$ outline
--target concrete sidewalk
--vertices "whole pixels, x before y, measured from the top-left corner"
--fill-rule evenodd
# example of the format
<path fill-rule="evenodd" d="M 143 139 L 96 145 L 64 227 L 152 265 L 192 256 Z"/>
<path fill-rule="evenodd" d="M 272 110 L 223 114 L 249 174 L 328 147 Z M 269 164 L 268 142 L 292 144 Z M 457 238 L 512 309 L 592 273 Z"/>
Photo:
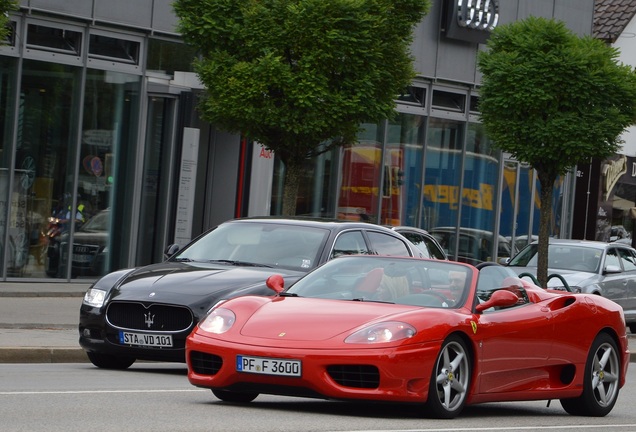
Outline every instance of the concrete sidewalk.
<path fill-rule="evenodd" d="M 66 283 L 20 282 L 18 283 L 0 283 L 0 363 L 45 363 L 88 362 L 88 358 L 78 343 L 78 330 L 79 310 L 83 296 L 91 283 Z"/>
<path fill-rule="evenodd" d="M 83 296 L 91 283 L 45 283 L 41 282 L 23 283 L 0 283 L 0 363 L 65 363 L 88 362 L 88 358 L 78 342 L 79 337 L 77 328 L 79 319 L 79 310 Z M 636 335 L 630 335 L 631 362 L 636 362 Z"/>

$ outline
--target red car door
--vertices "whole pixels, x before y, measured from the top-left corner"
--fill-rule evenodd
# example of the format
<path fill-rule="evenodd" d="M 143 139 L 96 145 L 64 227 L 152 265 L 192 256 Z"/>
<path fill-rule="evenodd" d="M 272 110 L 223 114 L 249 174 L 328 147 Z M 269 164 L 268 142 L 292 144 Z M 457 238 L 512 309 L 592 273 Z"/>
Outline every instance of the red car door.
<path fill-rule="evenodd" d="M 532 302 L 499 310 L 485 311 L 479 315 L 475 315 L 474 334 L 477 346 L 476 393 L 486 394 L 529 390 L 535 388 L 547 377 L 544 367 L 550 357 L 553 334 L 555 329 L 551 319 L 551 311 Z"/>

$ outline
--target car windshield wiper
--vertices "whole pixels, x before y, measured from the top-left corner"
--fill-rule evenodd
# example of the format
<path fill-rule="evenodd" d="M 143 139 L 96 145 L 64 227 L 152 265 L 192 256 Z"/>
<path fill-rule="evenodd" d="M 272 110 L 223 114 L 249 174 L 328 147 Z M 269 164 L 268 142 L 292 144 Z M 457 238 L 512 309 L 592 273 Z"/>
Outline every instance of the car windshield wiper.
<path fill-rule="evenodd" d="M 296 293 L 284 292 L 282 292 L 278 294 L 280 295 L 278 296 L 283 297 L 298 297 L 300 296 Z"/>
<path fill-rule="evenodd" d="M 179 262 L 192 262 L 193 260 L 189 258 L 185 257 L 181 257 L 177 258 L 174 258 L 174 261 Z"/>
<path fill-rule="evenodd" d="M 369 299 L 362 297 L 358 297 L 360 298 L 354 298 L 350 300 L 353 301 L 366 302 L 383 303 L 390 304 L 394 304 L 396 303 L 391 301 L 377 300 L 373 299 Z"/>
<path fill-rule="evenodd" d="M 221 259 L 223 260 L 209 260 L 209 262 L 214 263 L 219 263 L 232 265 L 237 266 L 264 267 L 270 268 L 273 266 L 264 264 L 243 261 L 233 260 L 225 260 Z"/>

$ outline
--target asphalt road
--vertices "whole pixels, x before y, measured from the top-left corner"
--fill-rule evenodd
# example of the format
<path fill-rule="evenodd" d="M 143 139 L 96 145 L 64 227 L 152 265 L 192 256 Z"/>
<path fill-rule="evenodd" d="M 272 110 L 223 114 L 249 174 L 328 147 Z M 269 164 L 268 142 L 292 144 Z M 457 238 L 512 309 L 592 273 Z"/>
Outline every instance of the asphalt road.
<path fill-rule="evenodd" d="M 273 431 L 288 432 L 311 431 L 392 431 L 396 432 L 505 431 L 605 431 L 636 431 L 636 411 L 632 408 L 636 396 L 636 367 L 629 371 L 626 385 L 622 390 L 614 410 L 605 418 L 574 417 L 566 414 L 558 401 L 553 401 L 548 408 L 545 401 L 496 403 L 467 407 L 459 418 L 451 420 L 433 420 L 424 418 L 418 406 L 354 403 L 261 395 L 250 404 L 231 404 L 218 401 L 210 391 L 193 387 L 187 380 L 184 366 L 179 364 L 136 364 L 127 371 L 106 371 L 84 363 L 70 364 L 0 364 L 0 430 L 7 432 L 27 431 L 31 432 L 114 431 L 173 432 L 190 431 L 254 432 Z"/>

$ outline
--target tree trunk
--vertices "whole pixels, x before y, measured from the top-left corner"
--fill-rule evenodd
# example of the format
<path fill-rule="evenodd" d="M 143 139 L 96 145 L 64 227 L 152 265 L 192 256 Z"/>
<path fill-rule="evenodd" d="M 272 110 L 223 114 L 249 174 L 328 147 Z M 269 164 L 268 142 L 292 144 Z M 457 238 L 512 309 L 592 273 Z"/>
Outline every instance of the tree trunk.
<path fill-rule="evenodd" d="M 538 171 L 538 176 L 541 188 L 540 197 L 540 220 L 538 240 L 537 277 L 540 286 L 547 288 L 548 270 L 548 251 L 549 245 L 550 227 L 552 216 L 552 205 L 553 189 L 556 179 L 556 175 L 547 173 L 542 173 Z"/>
<path fill-rule="evenodd" d="M 297 200 L 297 196 L 303 164 L 292 161 L 285 161 L 285 172 L 282 211 L 282 216 L 292 216 L 296 214 Z"/>

